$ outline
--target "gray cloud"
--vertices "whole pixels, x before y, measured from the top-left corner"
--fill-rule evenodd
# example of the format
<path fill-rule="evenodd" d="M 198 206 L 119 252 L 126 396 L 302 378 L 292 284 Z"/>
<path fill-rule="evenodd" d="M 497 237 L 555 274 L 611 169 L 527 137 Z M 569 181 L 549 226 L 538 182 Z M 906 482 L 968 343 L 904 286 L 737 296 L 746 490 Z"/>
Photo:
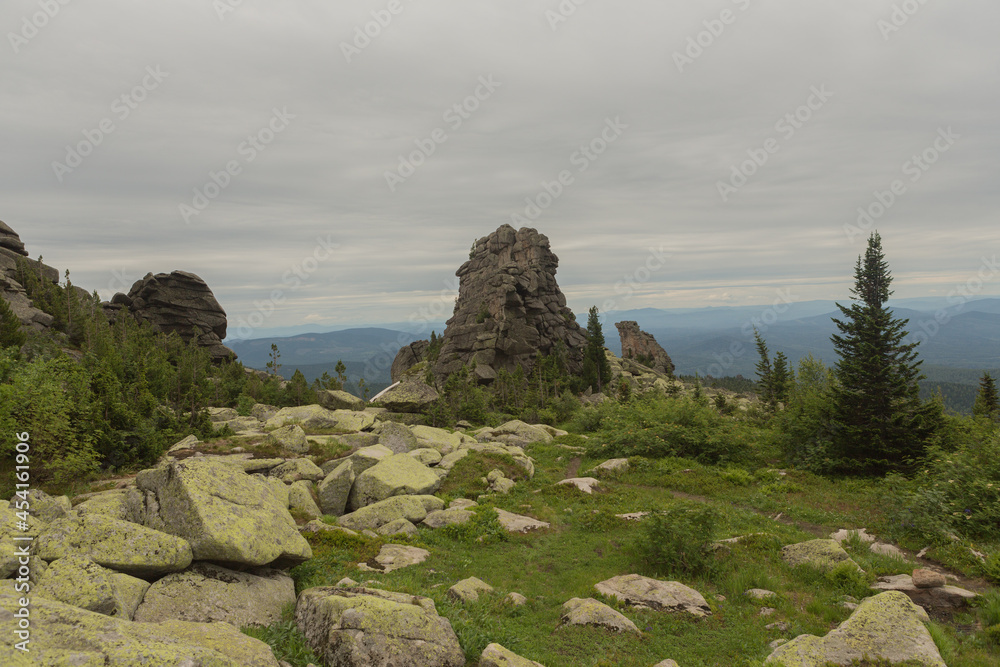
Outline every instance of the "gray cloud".
<path fill-rule="evenodd" d="M 995 253 L 998 157 L 996 5 L 987 1 L 927 2 L 896 31 L 885 32 L 896 3 L 887 0 L 805 3 L 782 0 L 719 0 L 709 3 L 587 1 L 551 29 L 558 0 L 500 3 L 400 0 L 401 11 L 347 63 L 343 48 L 390 0 L 336 3 L 245 0 L 221 19 L 210 2 L 133 3 L 122 0 L 74 0 L 25 41 L 16 37 L 41 9 L 37 1 L 15 0 L 0 8 L 3 107 L 0 111 L 0 217 L 18 231 L 32 253 L 71 273 L 75 283 L 109 296 L 123 278 L 181 268 L 205 277 L 232 318 L 248 317 L 275 288 L 284 292 L 266 326 L 398 321 L 441 299 L 473 241 L 519 214 L 566 170 L 573 180 L 530 225 L 548 235 L 561 261 L 559 281 L 577 312 L 612 299 L 621 308 L 767 303 L 779 288 L 792 287 L 797 299 L 845 298 L 864 235 L 844 232 L 897 179 L 906 189 L 877 221 L 900 296 L 943 294 L 975 273 L 983 255 Z M 392 193 L 385 178 L 438 130 L 448 137 Z M 960 137 L 915 181 L 905 167 L 947 127 Z M 724 203 L 717 188 L 771 139 L 779 146 Z M 188 224 L 178 207 L 192 204 L 233 161 L 240 170 Z M 102 140 L 60 183 L 51 165 L 89 136 Z M 595 159 L 580 160 L 581 151 L 615 118 L 629 127 Z M 626 298 L 616 285 L 639 274 L 653 247 L 671 256 Z M 456 128 L 453 107 L 475 94 L 481 76 L 500 83 Z M 250 151 L 249 136 L 265 137 L 276 108 L 295 116 L 266 146 Z M 798 125 L 785 123 L 823 87 L 833 94 Z M 319 238 L 338 244 L 328 259 L 306 272 Z M 131 106 L 151 67 L 169 73 Z M 678 72 L 676 53 L 692 54 L 689 39 L 707 46 Z M 105 118 L 115 129 L 95 136 Z"/>

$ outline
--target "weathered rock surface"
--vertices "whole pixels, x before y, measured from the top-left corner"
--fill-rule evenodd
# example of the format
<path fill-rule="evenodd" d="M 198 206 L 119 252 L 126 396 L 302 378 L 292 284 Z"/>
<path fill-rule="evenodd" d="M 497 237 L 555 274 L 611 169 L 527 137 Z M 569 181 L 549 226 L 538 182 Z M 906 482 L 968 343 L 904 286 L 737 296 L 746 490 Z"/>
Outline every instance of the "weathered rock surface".
<path fill-rule="evenodd" d="M 459 524 L 463 524 L 469 521 L 476 513 L 463 509 L 446 509 L 430 512 L 423 520 L 423 524 L 432 528 L 439 528 L 448 525 Z"/>
<path fill-rule="evenodd" d="M 379 553 L 370 562 L 358 564 L 361 570 L 373 570 L 387 573 L 392 571 L 424 562 L 430 556 L 430 552 L 421 548 L 398 544 L 384 544 L 380 549 Z"/>
<path fill-rule="evenodd" d="M 540 663 L 524 658 L 496 643 L 490 643 L 484 650 L 479 659 L 479 667 L 545 667 Z"/>
<path fill-rule="evenodd" d="M 440 452 L 434 449 L 428 448 L 420 448 L 408 452 L 408 454 L 424 465 L 427 466 L 436 466 L 443 458 Z"/>
<path fill-rule="evenodd" d="M 238 628 L 251 625 L 264 626 L 280 621 L 283 607 L 295 602 L 294 580 L 280 570 L 263 568 L 246 571 L 234 571 L 208 562 L 199 562 L 183 572 L 171 574 L 153 583 L 135 612 L 134 620 L 153 623 L 169 620 L 189 621 L 202 623 L 227 622 Z"/>
<path fill-rule="evenodd" d="M 458 582 L 449 588 L 447 594 L 452 598 L 462 602 L 470 603 L 478 601 L 480 593 L 486 593 L 494 591 L 493 587 L 476 577 L 469 577 Z"/>
<path fill-rule="evenodd" d="M 371 399 L 371 405 L 386 408 L 389 412 L 402 413 L 419 413 L 424 411 L 439 398 L 439 394 L 434 388 L 417 378 L 407 378 L 391 386 Z"/>
<path fill-rule="evenodd" d="M 563 613 L 560 620 L 562 625 L 577 625 L 601 627 L 616 632 L 633 632 L 641 634 L 636 625 L 621 613 L 602 603 L 592 598 L 573 598 L 562 605 Z"/>
<path fill-rule="evenodd" d="M 272 445 L 291 452 L 298 453 L 304 453 L 310 448 L 307 439 L 306 434 L 302 427 L 297 424 L 291 424 L 276 429 L 267 434 L 264 440 L 264 445 Z"/>
<path fill-rule="evenodd" d="M 550 523 L 539 521 L 533 518 L 513 513 L 500 509 L 496 509 L 499 521 L 504 528 L 509 532 L 526 533 L 532 530 L 536 530 L 550 528 Z"/>
<path fill-rule="evenodd" d="M 486 428 L 476 432 L 475 437 L 481 442 L 498 442 L 519 447 L 523 447 L 534 442 L 550 443 L 554 438 L 546 430 L 538 426 L 531 425 L 519 420 L 512 420 L 494 428 Z"/>
<path fill-rule="evenodd" d="M 317 393 L 317 397 L 321 406 L 331 410 L 342 410 L 360 411 L 364 409 L 365 405 L 365 401 L 345 391 L 339 390 L 325 390 Z"/>
<path fill-rule="evenodd" d="M 248 475 L 241 470 L 218 462 L 187 459 L 138 473 L 136 480 L 137 488 L 146 494 L 146 525 L 181 537 L 189 541 L 196 560 L 208 560 L 257 566 L 272 564 L 280 566 L 298 563 L 313 557 L 309 545 L 296 529 L 292 518 L 287 509 L 287 497 L 283 506 L 269 483 L 262 477 Z"/>
<path fill-rule="evenodd" d="M 264 422 L 265 428 L 273 428 L 280 427 L 290 424 L 298 424 L 304 429 L 310 431 L 326 430 L 355 431 L 362 431 L 371 429 L 375 422 L 375 416 L 371 413 L 346 410 L 329 410 L 317 404 L 289 407 L 282 408 Z"/>
<path fill-rule="evenodd" d="M 287 484 L 302 480 L 313 481 L 322 480 L 324 477 L 323 471 L 317 465 L 307 458 L 295 458 L 286 460 L 282 463 L 270 470 L 269 476 L 278 479 Z"/>
<path fill-rule="evenodd" d="M 356 476 L 353 465 L 353 461 L 347 460 L 341 463 L 318 484 L 317 491 L 319 498 L 319 502 L 322 513 L 334 516 L 340 516 L 344 514 L 347 504 L 351 488 L 354 483 Z"/>
<path fill-rule="evenodd" d="M 35 553 L 47 562 L 76 555 L 86 557 L 104 567 L 139 577 L 150 577 L 182 570 L 192 562 L 192 547 L 186 540 L 180 537 L 133 523 L 96 514 L 69 517 L 52 522 L 39 536 L 34 544 Z"/>
<path fill-rule="evenodd" d="M 290 512 L 297 513 L 310 518 L 317 518 L 321 517 L 323 513 L 317 504 L 311 492 L 312 483 L 306 480 L 300 480 L 293 483 L 289 486 L 289 500 L 288 505 Z"/>
<path fill-rule="evenodd" d="M 379 527 L 376 531 L 379 535 L 389 536 L 403 534 L 413 536 L 419 535 L 417 527 L 410 521 L 401 518 L 390 522 Z"/>
<path fill-rule="evenodd" d="M 29 515 L 47 522 L 66 517 L 68 512 L 73 508 L 68 496 L 51 496 L 40 489 L 33 489 L 28 490 L 27 496 L 28 510 Z M 22 501 L 21 497 L 15 496 L 9 503 L 10 509 L 15 509 Z"/>
<path fill-rule="evenodd" d="M 596 487 L 600 486 L 600 482 L 596 478 L 590 477 L 584 478 L 568 478 L 556 483 L 557 485 L 568 486 L 572 486 L 582 492 L 591 495 Z"/>
<path fill-rule="evenodd" d="M 394 453 L 406 453 L 419 448 L 418 440 L 409 427 L 404 425 L 389 421 L 390 422 L 383 422 L 377 427 L 377 433 L 379 437 L 379 443 L 389 449 Z"/>
<path fill-rule="evenodd" d="M 296 622 L 310 646 L 328 666 L 413 667 L 463 667 L 466 663 L 463 651 L 448 620 L 438 615 L 433 601 L 422 597 L 367 588 L 320 587 L 304 590 L 299 597 L 296 610 Z"/>
<path fill-rule="evenodd" d="M 390 498 L 361 508 L 351 513 L 339 517 L 338 522 L 343 527 L 358 531 L 365 530 L 375 530 L 384 525 L 401 518 L 416 524 L 422 521 L 429 512 L 443 509 L 444 503 L 441 499 L 431 496 L 407 496 L 403 495 Z"/>
<path fill-rule="evenodd" d="M 581 371 L 585 334 L 566 305 L 566 300 L 555 279 L 559 259 L 551 252 L 547 237 L 530 228 L 515 229 L 504 224 L 491 234 L 478 240 L 471 251 L 470 259 L 458 269 L 459 293 L 454 314 L 448 321 L 439 355 L 431 371 L 440 380 L 464 366 L 477 365 L 474 372 L 481 381 L 491 382 L 500 370 L 514 371 L 520 365 L 530 374 L 539 353 L 551 354 L 559 343 L 564 350 L 568 369 L 572 374 Z M 394 366 L 400 367 L 417 354 L 412 346 L 399 352 Z"/>
<path fill-rule="evenodd" d="M 937 608 L 948 609 L 964 607 L 976 597 L 976 593 L 956 586 L 945 585 L 923 588 L 916 586 L 911 575 L 901 574 L 902 575 L 883 576 L 872 586 L 872 590 L 885 591 L 897 591 L 905 593 L 916 604 L 924 608 Z"/>
<path fill-rule="evenodd" d="M 80 555 L 71 555 L 55 561 L 42 573 L 34 590 L 35 595 L 78 607 L 96 613 L 130 619 L 149 585 L 143 580 L 107 569 Z"/>
<path fill-rule="evenodd" d="M 396 495 L 430 495 L 441 485 L 441 479 L 426 466 L 407 454 L 394 454 L 358 475 L 351 490 L 348 503 L 349 507 L 357 509 Z"/>
<path fill-rule="evenodd" d="M 833 569 L 841 563 L 852 563 L 858 570 L 862 569 L 850 558 L 848 553 L 842 548 L 838 542 L 832 539 L 817 539 L 785 546 L 782 550 L 782 559 L 791 566 L 805 565 L 825 572 Z"/>
<path fill-rule="evenodd" d="M 14 614 L 19 609 L 18 596 L 0 588 L 0 652 L 12 667 L 35 665 L 71 665 L 112 667 L 200 665 L 204 667 L 280 667 L 270 647 L 263 642 L 245 635 L 228 623 L 207 624 L 170 621 L 158 624 L 138 623 L 89 611 L 41 597 L 32 597 L 30 654 L 24 659 L 22 652 L 12 647 L 19 640 L 15 632 L 19 623 Z"/>
<path fill-rule="evenodd" d="M 594 585 L 597 592 L 616 598 L 629 605 L 663 611 L 683 611 L 698 616 L 711 615 L 710 607 L 701 594 L 694 590 L 677 582 L 656 580 L 635 574 L 617 576 Z"/>
<path fill-rule="evenodd" d="M 618 330 L 621 343 L 622 358 L 635 360 L 660 373 L 667 375 L 673 375 L 674 365 L 667 353 L 651 334 L 640 330 L 638 323 L 634 321 L 624 321 L 614 324 Z"/>
<path fill-rule="evenodd" d="M 628 458 L 617 458 L 605 461 L 595 467 L 593 472 L 600 474 L 626 471 L 629 467 Z"/>
<path fill-rule="evenodd" d="M 227 335 L 227 315 L 205 282 L 197 275 L 183 271 L 155 274 L 149 273 L 142 279 L 133 284 L 127 295 L 119 293 L 114 296 L 111 303 L 124 305 L 138 321 L 148 321 L 157 330 L 167 333 L 176 333 L 187 342 L 192 338 L 194 328 L 199 328 L 198 344 L 208 349 L 213 358 L 218 360 L 235 358 L 235 354 L 221 342 Z"/>
<path fill-rule="evenodd" d="M 856 661 L 881 659 L 893 664 L 910 660 L 931 667 L 947 667 L 922 621 L 919 608 L 900 592 L 887 592 L 863 600 L 848 620 L 822 638 L 810 635 L 802 635 L 779 647 L 767 658 L 766 663 L 779 663 L 787 667 L 817 667 L 829 665 L 849 665 Z"/>
<path fill-rule="evenodd" d="M 911 575 L 914 586 L 921 589 L 934 588 L 947 585 L 946 577 L 942 574 L 928 569 L 920 568 L 915 568 Z"/>

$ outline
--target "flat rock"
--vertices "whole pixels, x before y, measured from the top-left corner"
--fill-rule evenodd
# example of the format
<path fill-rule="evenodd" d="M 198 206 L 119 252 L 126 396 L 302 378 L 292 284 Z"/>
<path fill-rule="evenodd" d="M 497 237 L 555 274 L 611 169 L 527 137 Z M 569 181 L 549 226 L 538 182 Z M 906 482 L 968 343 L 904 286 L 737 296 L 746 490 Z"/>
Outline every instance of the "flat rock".
<path fill-rule="evenodd" d="M 550 524 L 546 522 L 539 521 L 533 518 L 513 513 L 500 509 L 496 509 L 499 521 L 508 532 L 521 533 L 525 533 L 534 530 L 549 528 Z"/>
<path fill-rule="evenodd" d="M 151 577 L 185 569 L 192 561 L 192 547 L 186 540 L 180 537 L 129 522 L 97 514 L 86 514 L 53 521 L 34 543 L 35 554 L 47 561 L 51 561 L 76 555 L 86 557 L 101 566 L 138 577 Z"/>
<path fill-rule="evenodd" d="M 262 568 L 245 571 L 234 571 L 208 562 L 198 562 L 183 572 L 168 575 L 152 584 L 135 613 L 133 620 L 154 623 L 169 620 L 177 620 L 203 623 L 226 622 L 238 627 L 271 625 L 281 620 L 282 608 L 295 602 L 294 581 L 281 570 Z"/>
<path fill-rule="evenodd" d="M 447 592 L 448 596 L 460 601 L 469 603 L 478 601 L 480 593 L 492 592 L 494 588 L 476 577 L 470 577 L 458 582 L 449 588 Z"/>
<path fill-rule="evenodd" d="M 791 566 L 805 565 L 825 572 L 831 570 L 844 561 L 851 563 L 860 571 L 861 569 L 850 557 L 837 541 L 831 539 L 817 539 L 785 546 L 782 550 L 782 559 Z"/>
<path fill-rule="evenodd" d="M 445 509 L 428 513 L 424 519 L 423 524 L 432 528 L 439 528 L 448 525 L 459 524 L 463 524 L 467 522 L 476 515 L 474 512 L 463 509 Z"/>
<path fill-rule="evenodd" d="M 348 507 L 357 509 L 394 496 L 405 495 L 430 495 L 440 487 L 441 479 L 426 466 L 406 454 L 394 454 L 361 473 L 356 478 L 348 499 Z"/>
<path fill-rule="evenodd" d="M 381 547 L 378 555 L 368 562 L 359 564 L 359 569 L 379 571 L 388 573 L 392 571 L 424 562 L 430 555 L 429 551 L 418 547 L 396 544 L 386 544 Z"/>
<path fill-rule="evenodd" d="M 628 458 L 617 458 L 605 461 L 594 468 L 594 472 L 599 474 L 613 472 L 623 472 L 629 469 Z"/>
<path fill-rule="evenodd" d="M 929 667 L 947 667 L 922 620 L 918 609 L 905 594 L 898 591 L 889 591 L 863 600 L 858 607 L 845 622 L 822 638 L 811 635 L 801 635 L 777 648 L 764 663 L 779 663 L 787 667 L 809 667 L 821 665 L 850 665 L 855 662 L 883 660 L 893 664 L 910 660 Z"/>
<path fill-rule="evenodd" d="M 629 605 L 663 611 L 683 611 L 696 616 L 711 615 L 710 607 L 701 594 L 694 590 L 677 582 L 656 580 L 635 574 L 617 576 L 596 584 L 595 588 L 599 593 L 616 598 Z"/>
<path fill-rule="evenodd" d="M 289 484 L 301 480 L 317 481 L 324 478 L 323 472 L 314 462 L 307 458 L 295 458 L 288 460 L 272 469 L 269 473 L 269 476 L 279 479 L 284 483 Z"/>
<path fill-rule="evenodd" d="M 913 585 L 917 588 L 924 589 L 945 586 L 947 582 L 945 576 L 938 572 L 932 570 L 921 568 L 917 568 L 913 570 L 911 577 Z"/>
<path fill-rule="evenodd" d="M 563 613 L 560 620 L 562 625 L 580 625 L 601 627 L 616 632 L 633 632 L 641 634 L 635 624 L 621 613 L 602 603 L 592 598 L 573 598 L 562 605 Z"/>
<path fill-rule="evenodd" d="M 376 530 L 377 534 L 385 536 L 402 535 L 416 536 L 420 533 L 417 528 L 411 521 L 401 518 L 383 525 Z"/>
<path fill-rule="evenodd" d="M 361 587 L 320 587 L 305 590 L 299 595 L 296 611 L 296 623 L 311 648 L 327 665 L 388 667 L 392 665 L 411 667 L 463 667 L 466 663 L 464 653 L 448 620 L 438 615 L 433 601 L 425 597 Z"/>
<path fill-rule="evenodd" d="M 136 479 L 137 487 L 146 493 L 146 525 L 182 537 L 190 542 L 195 559 L 260 566 L 271 564 L 281 566 L 299 563 L 312 557 L 310 546 L 299 533 L 287 508 L 287 496 L 283 505 L 269 483 L 262 477 L 252 476 L 224 464 L 187 460 L 140 472 Z"/>
<path fill-rule="evenodd" d="M 364 507 L 351 513 L 339 517 L 338 521 L 339 525 L 356 531 L 369 530 L 375 530 L 384 525 L 401 518 L 405 519 L 413 523 L 419 523 L 432 511 L 443 509 L 443 501 L 433 496 L 397 496 Z"/>
<path fill-rule="evenodd" d="M 524 658 L 496 643 L 491 643 L 486 647 L 481 655 L 478 663 L 479 667 L 545 667 L 540 663 Z"/>
<path fill-rule="evenodd" d="M 572 486 L 587 494 L 592 494 L 594 489 L 600 485 L 600 481 L 592 477 L 586 477 L 584 478 L 572 478 L 564 479 L 556 484 L 559 485 Z"/>
<path fill-rule="evenodd" d="M 915 585 L 911 575 L 901 574 L 902 575 L 883 576 L 872 586 L 872 590 L 885 591 L 897 591 L 905 593 L 917 605 L 924 608 L 933 608 L 950 609 L 964 607 L 978 595 L 974 592 L 954 586 L 947 585 L 928 588 L 919 588 Z"/>

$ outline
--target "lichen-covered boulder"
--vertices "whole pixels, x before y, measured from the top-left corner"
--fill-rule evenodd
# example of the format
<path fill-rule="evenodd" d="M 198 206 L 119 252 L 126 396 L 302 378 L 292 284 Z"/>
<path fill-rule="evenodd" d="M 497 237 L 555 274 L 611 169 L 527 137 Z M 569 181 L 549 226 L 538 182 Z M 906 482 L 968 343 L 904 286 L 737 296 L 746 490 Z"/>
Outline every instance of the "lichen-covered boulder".
<path fill-rule="evenodd" d="M 18 626 L 19 595 L 0 587 L 0 651 L 5 665 L 67 665 L 115 667 L 200 665 L 204 667 L 280 667 L 268 644 L 243 634 L 229 623 L 213 623 L 209 624 L 168 621 L 160 624 L 136 623 L 120 618 L 107 616 L 41 597 L 32 597 L 29 654 L 13 648 L 20 639 L 16 633 Z"/>
<path fill-rule="evenodd" d="M 811 635 L 801 635 L 777 648 L 764 662 L 780 664 L 786 667 L 825 667 L 829 665 L 850 665 L 863 660 L 871 661 L 882 660 L 892 664 L 911 661 L 930 667 L 947 667 L 921 618 L 919 608 L 903 592 L 889 591 L 863 600 L 848 620 L 822 638 Z"/>
<path fill-rule="evenodd" d="M 842 548 L 838 542 L 832 539 L 817 539 L 785 546 L 782 550 L 782 559 L 791 566 L 805 565 L 826 572 L 836 567 L 841 563 L 849 563 L 859 570 L 862 569 L 850 557 L 848 553 Z"/>
<path fill-rule="evenodd" d="M 443 429 L 420 425 L 410 427 L 420 446 L 437 450 L 444 456 L 463 447 L 477 442 L 474 438 L 459 432 L 452 433 Z"/>
<path fill-rule="evenodd" d="M 140 472 L 136 479 L 137 487 L 146 493 L 146 525 L 182 537 L 190 542 L 195 559 L 260 566 L 271 564 L 281 566 L 299 563 L 312 557 L 310 546 L 297 530 L 287 508 L 287 497 L 283 506 L 269 483 L 263 477 L 246 475 L 242 470 L 216 462 L 188 459 Z"/>
<path fill-rule="evenodd" d="M 433 601 L 427 598 L 406 594 L 359 587 L 320 587 L 305 590 L 299 595 L 296 611 L 296 622 L 313 651 L 319 655 L 326 665 L 384 667 L 403 665 L 410 667 L 463 667 L 466 663 L 465 656 L 449 621 L 438 615 Z"/>
<path fill-rule="evenodd" d="M 126 521 L 131 519 L 127 498 L 128 490 L 124 489 L 114 489 L 92 496 L 75 507 L 76 512 L 80 514 L 99 514 L 119 520 Z"/>
<path fill-rule="evenodd" d="M 448 525 L 459 524 L 463 524 L 467 522 L 476 515 L 474 512 L 463 509 L 445 509 L 428 513 L 423 520 L 423 524 L 431 528 L 439 528 Z"/>
<path fill-rule="evenodd" d="M 314 481 L 323 479 L 324 476 L 322 470 L 311 460 L 307 458 L 296 458 L 287 460 L 281 464 L 270 470 L 269 475 L 278 479 L 287 484 L 300 480 L 305 480 Z"/>
<path fill-rule="evenodd" d="M 382 526 L 398 519 L 405 519 L 413 523 L 418 523 L 424 519 L 428 513 L 437 510 L 443 509 L 444 503 L 441 499 L 431 496 L 396 496 L 359 509 L 354 512 L 339 517 L 338 524 L 343 527 L 356 531 L 367 530 L 376 530 Z"/>
<path fill-rule="evenodd" d="M 398 544 L 384 544 L 380 549 L 379 553 L 372 559 L 365 563 L 359 563 L 359 569 L 370 571 L 388 572 L 422 563 L 430 556 L 430 552 L 421 548 Z"/>
<path fill-rule="evenodd" d="M 500 509 L 496 509 L 498 519 L 501 524 L 508 532 L 525 533 L 534 530 L 546 529 L 550 527 L 550 523 L 540 521 L 527 516 L 517 514 Z"/>
<path fill-rule="evenodd" d="M 439 394 L 434 388 L 417 378 L 408 378 L 388 388 L 372 399 L 371 404 L 377 406 L 386 408 L 389 412 L 408 413 L 418 413 L 423 412 L 439 398 Z"/>
<path fill-rule="evenodd" d="M 408 452 L 408 454 L 424 465 L 429 467 L 437 465 L 442 460 L 442 456 L 440 452 L 431 448 L 419 448 Z"/>
<path fill-rule="evenodd" d="M 406 453 L 419 448 L 417 439 L 408 426 L 391 421 L 382 422 L 377 428 L 377 433 L 379 437 L 379 443 L 389 449 L 394 453 Z"/>
<path fill-rule="evenodd" d="M 143 580 L 104 568 L 84 556 L 71 555 L 53 562 L 38 579 L 37 586 L 33 589 L 35 595 L 64 603 L 101 614 L 131 619 L 136 608 L 150 584 Z"/>
<path fill-rule="evenodd" d="M 362 411 L 365 406 L 365 401 L 343 390 L 326 390 L 317 392 L 317 398 L 320 404 L 324 407 L 331 410 L 339 410 Z"/>
<path fill-rule="evenodd" d="M 138 577 L 151 577 L 182 570 L 192 563 L 192 546 L 183 538 L 136 524 L 96 514 L 69 517 L 52 522 L 34 542 L 35 554 L 47 561 L 51 561 L 75 555 L 84 556 L 101 566 Z"/>
<path fill-rule="evenodd" d="M 440 487 L 441 480 L 435 473 L 408 454 L 394 454 L 358 475 L 351 490 L 348 503 L 351 508 L 357 509 L 397 495 L 430 495 Z"/>
<path fill-rule="evenodd" d="M 711 609 L 701 594 L 694 590 L 677 582 L 656 580 L 635 574 L 614 577 L 594 585 L 597 592 L 616 598 L 631 606 L 662 611 L 683 611 L 696 616 L 711 615 Z"/>
<path fill-rule="evenodd" d="M 624 615 L 605 604 L 591 598 L 573 598 L 562 605 L 563 613 L 560 620 L 562 625 L 577 625 L 601 627 L 616 632 L 632 632 L 641 634 L 636 625 Z"/>
<path fill-rule="evenodd" d="M 281 620 L 282 608 L 295 602 L 294 581 L 281 570 L 265 568 L 236 571 L 206 562 L 199 562 L 183 572 L 168 575 L 152 584 L 135 613 L 134 620 L 153 623 L 169 620 L 177 620 L 203 623 L 227 622 L 237 627 L 270 625 Z"/>
<path fill-rule="evenodd" d="M 345 432 L 369 430 L 375 423 L 374 415 L 361 411 L 341 410 L 329 410 L 319 405 L 299 406 L 282 408 L 265 422 L 265 428 L 281 427 L 290 424 L 299 424 L 306 432 L 328 429 L 340 430 Z"/>
<path fill-rule="evenodd" d="M 264 440 L 264 445 L 272 445 L 291 452 L 302 453 L 308 451 L 309 447 L 305 431 L 299 424 L 290 424 L 275 429 L 269 433 Z"/>
<path fill-rule="evenodd" d="M 469 577 L 458 582 L 449 588 L 447 592 L 448 596 L 456 600 L 468 603 L 479 601 L 479 594 L 494 591 L 493 587 L 476 577 Z"/>
<path fill-rule="evenodd" d="M 497 643 L 491 643 L 484 650 L 479 659 L 479 667 L 545 667 L 540 663 L 524 658 L 516 654 Z"/>
<path fill-rule="evenodd" d="M 319 498 L 319 504 L 323 514 L 335 516 L 341 516 L 345 512 L 350 492 L 356 478 L 352 459 L 343 462 L 325 477 L 317 486 L 317 491 Z"/>
<path fill-rule="evenodd" d="M 358 475 L 389 457 L 394 455 L 393 451 L 380 444 L 370 446 L 361 448 L 353 453 L 348 458 L 351 462 L 355 475 Z"/>
<path fill-rule="evenodd" d="M 289 510 L 309 518 L 318 518 L 322 516 L 322 512 L 314 499 L 311 491 L 312 483 L 306 480 L 301 480 L 293 483 L 289 486 Z"/>
<path fill-rule="evenodd" d="M 494 428 L 486 428 L 475 433 L 476 439 L 482 442 L 500 442 L 505 444 L 523 447 L 534 442 L 550 443 L 554 437 L 541 427 L 531 425 L 519 420 L 512 420 Z"/>
<path fill-rule="evenodd" d="M 387 536 L 400 535 L 418 536 L 419 532 L 416 526 L 408 520 L 400 518 L 390 522 L 378 528 L 376 531 L 379 535 Z"/>
<path fill-rule="evenodd" d="M 40 489 L 33 488 L 28 491 L 26 501 L 28 505 L 27 510 L 30 515 L 46 522 L 50 522 L 60 518 L 64 518 L 72 508 L 69 498 L 65 496 L 52 497 Z M 9 503 L 10 509 L 16 509 L 22 501 L 22 497 L 16 496 Z"/>

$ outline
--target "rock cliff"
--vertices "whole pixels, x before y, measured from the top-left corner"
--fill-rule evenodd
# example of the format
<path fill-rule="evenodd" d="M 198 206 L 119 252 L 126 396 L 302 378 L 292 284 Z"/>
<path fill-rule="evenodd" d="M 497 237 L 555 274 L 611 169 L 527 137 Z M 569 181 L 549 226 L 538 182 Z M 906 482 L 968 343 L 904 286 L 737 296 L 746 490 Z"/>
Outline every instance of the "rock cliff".
<path fill-rule="evenodd" d="M 632 359 L 658 372 L 668 375 L 673 375 L 674 365 L 667 353 L 651 334 L 640 330 L 638 323 L 634 321 L 624 321 L 614 324 L 619 332 L 623 359 Z"/>

